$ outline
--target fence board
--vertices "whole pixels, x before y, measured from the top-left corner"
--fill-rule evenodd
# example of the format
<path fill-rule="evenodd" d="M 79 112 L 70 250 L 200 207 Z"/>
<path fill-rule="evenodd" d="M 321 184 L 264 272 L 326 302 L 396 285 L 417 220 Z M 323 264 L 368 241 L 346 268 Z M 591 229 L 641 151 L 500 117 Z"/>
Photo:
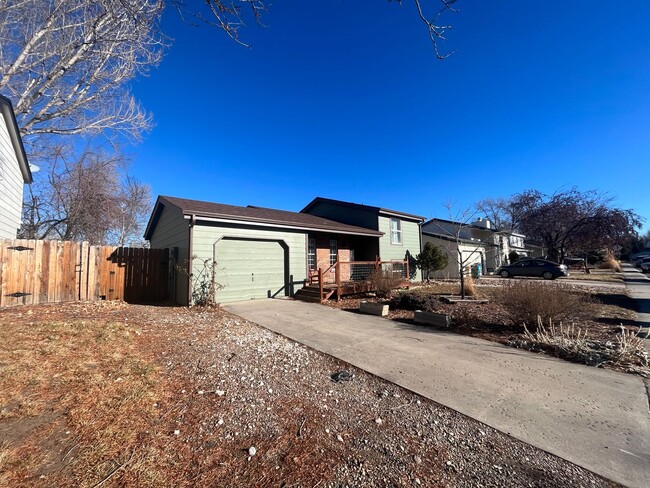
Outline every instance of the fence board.
<path fill-rule="evenodd" d="M 91 246 L 86 242 L 28 240 L 0 240 L 0 307 L 22 304 L 32 304 L 71 301 L 86 301 L 123 299 L 132 303 L 163 301 L 168 298 L 169 270 L 169 253 L 167 249 L 126 248 L 109 246 Z"/>

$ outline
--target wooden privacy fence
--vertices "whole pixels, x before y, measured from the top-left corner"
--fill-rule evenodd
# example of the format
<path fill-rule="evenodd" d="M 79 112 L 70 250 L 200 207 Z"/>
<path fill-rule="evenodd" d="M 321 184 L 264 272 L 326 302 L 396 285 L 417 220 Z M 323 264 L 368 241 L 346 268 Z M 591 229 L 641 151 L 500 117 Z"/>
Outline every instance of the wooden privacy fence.
<path fill-rule="evenodd" d="M 30 240 L 0 240 L 0 307 L 13 305 L 81 301 L 112 300 L 121 299 L 131 303 L 159 302 L 167 299 L 171 276 L 169 250 L 104 246 L 92 246 L 85 242 Z"/>

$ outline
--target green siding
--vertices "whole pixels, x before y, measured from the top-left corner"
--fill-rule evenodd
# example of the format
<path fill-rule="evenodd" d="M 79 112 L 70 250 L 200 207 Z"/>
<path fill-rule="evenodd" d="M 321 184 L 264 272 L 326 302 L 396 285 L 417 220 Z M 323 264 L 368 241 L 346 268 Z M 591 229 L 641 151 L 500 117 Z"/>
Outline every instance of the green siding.
<path fill-rule="evenodd" d="M 390 216 L 378 215 L 378 230 L 385 234 L 379 240 L 379 247 L 381 260 L 403 260 L 407 250 L 415 257 L 420 251 L 420 239 L 419 234 L 420 230 L 417 222 L 406 220 L 401 217 L 402 240 L 402 244 L 391 244 L 390 227 Z"/>
<path fill-rule="evenodd" d="M 179 249 L 178 260 L 178 266 L 187 268 L 188 259 L 189 235 L 189 224 L 188 220 L 184 218 L 180 210 L 174 207 L 164 207 L 150 239 L 150 244 L 151 248 L 172 248 L 176 247 Z M 188 285 L 187 273 L 176 272 L 175 279 L 175 301 L 180 304 L 187 305 Z"/>
<path fill-rule="evenodd" d="M 193 272 L 196 277 L 202 272 L 204 260 L 212 260 L 217 262 L 215 274 L 217 283 L 226 287 L 217 292 L 217 301 L 221 303 L 266 297 L 266 291 L 279 283 L 284 286 L 285 275 L 293 276 L 293 290 L 297 291 L 306 279 L 306 232 L 266 228 L 243 224 L 224 224 L 198 221 L 193 230 L 193 253 L 195 257 L 193 265 Z M 283 241 L 288 249 L 288 262 L 284 261 L 284 250 L 276 241 Z M 259 287 L 250 280 L 246 281 L 245 277 L 250 277 L 250 272 L 259 277 Z M 278 265 L 278 248 L 283 251 L 282 268 Z M 236 258 L 236 249 L 241 252 L 243 259 Z M 277 296 L 288 294 L 289 290 L 283 289 Z M 237 271 L 237 261 L 242 269 Z M 224 239 L 232 243 L 220 243 Z M 274 287 L 272 295 L 278 291 Z M 285 271 L 285 263 L 289 267 Z"/>
<path fill-rule="evenodd" d="M 260 241 L 223 238 L 215 244 L 216 277 L 219 288 L 217 292 L 217 300 L 222 303 L 252 299 L 260 299 L 275 295 L 284 296 L 285 278 L 285 250 L 277 241 Z"/>

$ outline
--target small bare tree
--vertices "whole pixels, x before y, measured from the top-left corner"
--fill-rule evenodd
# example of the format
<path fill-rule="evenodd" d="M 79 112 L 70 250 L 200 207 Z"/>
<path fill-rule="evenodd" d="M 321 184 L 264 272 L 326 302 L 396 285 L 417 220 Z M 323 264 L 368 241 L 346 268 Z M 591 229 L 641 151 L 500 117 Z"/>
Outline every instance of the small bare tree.
<path fill-rule="evenodd" d="M 123 157 L 113 154 L 108 155 L 98 150 L 85 149 L 80 156 L 68 149 L 59 147 L 48 169 L 47 180 L 40 180 L 29 187 L 23 212 L 23 227 L 20 234 L 22 238 L 75 240 L 87 240 L 94 244 L 109 244 L 124 245 L 138 239 L 151 205 L 150 188 L 126 174 L 126 163 Z"/>
<path fill-rule="evenodd" d="M 467 239 L 462 237 L 463 231 L 471 225 L 471 221 L 478 215 L 478 210 L 471 208 L 471 207 L 455 213 L 453 211 L 453 204 L 446 202 L 445 206 L 452 224 L 443 226 L 434 220 L 433 222 L 437 229 L 437 233 L 443 236 L 453 244 L 454 248 L 449 245 L 443 245 L 446 249 L 448 254 L 455 262 L 459 266 L 461 296 L 464 300 L 466 294 L 465 271 L 466 266 L 470 263 L 475 255 L 481 252 L 481 250 L 486 243 L 494 239 L 494 235 L 499 232 L 489 232 L 484 236 L 478 239 L 469 252 L 463 253 L 462 247 L 468 244 Z"/>

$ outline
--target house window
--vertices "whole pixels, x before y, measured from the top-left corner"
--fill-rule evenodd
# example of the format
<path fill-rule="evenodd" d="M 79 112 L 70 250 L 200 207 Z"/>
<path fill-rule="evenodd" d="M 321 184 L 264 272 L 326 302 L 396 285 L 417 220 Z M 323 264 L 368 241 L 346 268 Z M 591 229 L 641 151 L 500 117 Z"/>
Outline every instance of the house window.
<path fill-rule="evenodd" d="M 314 238 L 310 238 L 309 240 L 308 238 L 308 267 L 311 271 L 316 269 L 316 242 Z"/>
<path fill-rule="evenodd" d="M 390 226 L 391 244 L 402 244 L 402 239 L 401 220 L 397 218 L 390 218 Z"/>
<path fill-rule="evenodd" d="M 334 265 L 337 261 L 338 255 L 338 247 L 337 240 L 330 240 L 330 265 Z"/>

